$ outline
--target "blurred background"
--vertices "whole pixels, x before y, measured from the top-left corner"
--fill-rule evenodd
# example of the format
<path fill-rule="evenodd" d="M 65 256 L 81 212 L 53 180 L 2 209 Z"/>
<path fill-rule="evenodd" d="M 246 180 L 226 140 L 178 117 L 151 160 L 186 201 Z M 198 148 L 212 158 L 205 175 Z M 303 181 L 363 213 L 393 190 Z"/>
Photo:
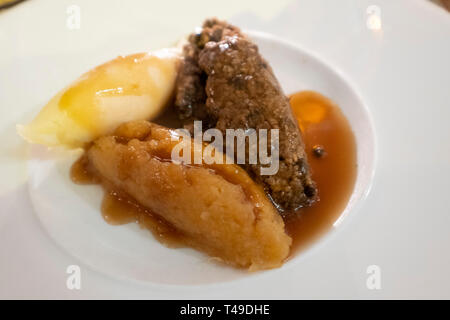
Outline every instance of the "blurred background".
<path fill-rule="evenodd" d="M 12 6 L 26 0 L 0 0 L 0 9 L 5 8 L 12 7 Z M 449 10 L 450 10 L 450 0 L 423 0 L 426 1 L 430 1 Z M 39 0 L 35 0 L 33 1 L 37 1 Z M 30 1 L 32 0 L 27 0 Z"/>

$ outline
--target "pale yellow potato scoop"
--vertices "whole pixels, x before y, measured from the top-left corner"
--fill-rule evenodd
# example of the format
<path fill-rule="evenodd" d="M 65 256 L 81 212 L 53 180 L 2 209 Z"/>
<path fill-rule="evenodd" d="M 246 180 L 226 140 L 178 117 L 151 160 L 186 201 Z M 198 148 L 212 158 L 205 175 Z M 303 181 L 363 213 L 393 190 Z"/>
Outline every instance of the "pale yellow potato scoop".
<path fill-rule="evenodd" d="M 174 48 L 147 53 L 142 53 L 119 57 L 95 68 L 83 75 L 71 85 L 54 96 L 40 112 L 32 122 L 24 126 L 18 125 L 18 133 L 29 142 L 54 147 L 77 148 L 103 135 L 111 133 L 120 123 L 135 120 L 151 120 L 157 116 L 167 103 L 173 91 L 177 74 L 179 58 L 179 50 Z"/>

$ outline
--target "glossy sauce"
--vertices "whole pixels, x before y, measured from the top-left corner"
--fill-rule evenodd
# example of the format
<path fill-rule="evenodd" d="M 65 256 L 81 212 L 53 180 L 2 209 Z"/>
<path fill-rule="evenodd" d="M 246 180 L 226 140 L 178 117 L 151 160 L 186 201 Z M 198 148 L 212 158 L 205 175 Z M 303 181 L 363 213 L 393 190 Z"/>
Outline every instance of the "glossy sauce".
<path fill-rule="evenodd" d="M 291 106 L 300 126 L 313 178 L 317 185 L 320 200 L 308 208 L 302 208 L 285 221 L 287 233 L 293 238 L 291 253 L 297 252 L 304 249 L 324 233 L 331 229 L 345 208 L 354 188 L 357 171 L 357 157 L 355 137 L 347 120 L 339 108 L 329 99 L 318 93 L 310 91 L 303 91 L 290 96 Z M 320 145 L 325 153 L 320 157 L 314 155 L 313 148 Z"/>
<path fill-rule="evenodd" d="M 120 225 L 130 223 L 137 223 L 142 227 L 151 231 L 155 238 L 162 243 L 170 247 L 177 247 L 184 246 L 185 242 L 184 236 L 163 219 L 138 203 L 132 198 L 123 193 L 111 188 L 106 190 L 102 205 L 102 215 L 105 221 L 112 225 Z"/>
<path fill-rule="evenodd" d="M 312 171 L 312 176 L 317 185 L 320 200 L 308 208 L 302 208 L 285 220 L 287 233 L 293 238 L 291 254 L 299 251 L 305 248 L 325 232 L 331 228 L 342 212 L 346 205 L 354 187 L 357 169 L 356 162 L 356 148 L 355 139 L 347 120 L 338 107 L 325 97 L 316 92 L 304 91 L 291 96 L 290 101 L 292 108 L 301 128 L 309 163 Z M 122 192 L 111 187 L 108 183 L 97 178 L 88 164 L 86 156 L 82 156 L 72 167 L 71 174 L 72 180 L 76 183 L 102 183 L 105 190 L 105 194 L 102 205 L 102 215 L 106 222 L 113 225 L 119 225 L 134 222 L 151 231 L 160 242 L 172 247 L 178 247 L 188 245 L 188 240 L 163 219 L 138 203 L 133 199 Z M 167 112 L 155 122 L 169 126 L 178 125 L 176 118 L 169 107 Z M 318 145 L 322 146 L 325 154 L 319 158 L 313 154 L 313 148 Z"/>
<path fill-rule="evenodd" d="M 175 79 L 176 69 L 170 54 L 166 57 L 160 55 L 147 53 L 141 53 L 118 57 L 102 65 L 98 66 L 87 73 L 65 90 L 57 102 L 58 108 L 73 121 L 97 137 L 103 131 L 102 124 L 109 115 L 117 111 L 117 103 L 120 109 L 127 109 L 128 113 L 121 116 L 128 118 L 130 113 L 137 112 L 137 116 L 143 114 L 140 110 L 145 109 L 149 110 L 158 109 L 152 105 L 158 105 L 158 101 L 164 101 L 171 90 L 171 85 Z"/>
<path fill-rule="evenodd" d="M 180 247 L 186 245 L 186 241 L 181 233 L 179 232 L 163 219 L 147 208 L 141 205 L 135 200 L 122 191 L 113 187 L 107 182 L 98 177 L 90 166 L 86 154 L 85 154 L 73 164 L 70 173 L 72 181 L 78 184 L 102 184 L 105 191 L 101 207 L 102 217 L 108 224 L 115 225 L 121 225 L 131 223 L 137 223 L 143 228 L 148 229 L 158 241 L 170 247 Z"/>

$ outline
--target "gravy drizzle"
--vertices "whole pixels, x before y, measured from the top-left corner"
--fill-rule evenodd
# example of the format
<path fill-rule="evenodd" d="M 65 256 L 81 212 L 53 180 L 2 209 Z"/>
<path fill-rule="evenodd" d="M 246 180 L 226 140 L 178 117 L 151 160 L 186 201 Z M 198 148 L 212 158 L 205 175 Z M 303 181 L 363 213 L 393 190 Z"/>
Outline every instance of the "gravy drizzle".
<path fill-rule="evenodd" d="M 312 179 L 316 182 L 320 200 L 310 207 L 299 209 L 298 213 L 285 220 L 287 233 L 293 238 L 291 253 L 300 251 L 306 248 L 319 237 L 332 228 L 334 223 L 339 217 L 346 206 L 354 187 L 357 171 L 357 156 L 355 139 L 349 123 L 339 108 L 330 100 L 317 92 L 309 91 L 304 91 L 290 95 L 290 101 L 293 112 L 299 123 L 304 141 L 309 163 L 312 173 Z M 321 150 L 320 154 L 317 150 Z"/>

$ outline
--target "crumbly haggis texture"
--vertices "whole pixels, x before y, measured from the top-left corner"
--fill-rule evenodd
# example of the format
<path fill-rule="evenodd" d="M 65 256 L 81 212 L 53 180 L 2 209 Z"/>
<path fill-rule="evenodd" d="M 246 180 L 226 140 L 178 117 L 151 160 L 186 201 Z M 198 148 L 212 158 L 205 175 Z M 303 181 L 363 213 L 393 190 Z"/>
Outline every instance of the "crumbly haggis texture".
<path fill-rule="evenodd" d="M 260 176 L 260 164 L 242 166 L 255 181 L 261 184 L 282 213 L 309 205 L 317 199 L 317 189 L 311 178 L 300 130 L 291 110 L 288 98 L 284 94 L 271 68 L 258 52 L 258 48 L 236 27 L 215 19 L 205 21 L 201 32 L 190 35 L 188 43 L 184 47 L 184 61 L 177 81 L 175 105 L 187 128 L 191 128 L 193 120 L 201 120 L 205 123 L 204 128 L 215 127 L 225 133 L 226 129 L 280 129 L 279 170 L 274 176 Z"/>
<path fill-rule="evenodd" d="M 172 150 L 178 142 L 170 139 L 175 133 L 166 128 L 144 121 L 138 121 L 121 125 L 113 135 L 101 137 L 94 142 L 87 152 L 90 164 L 101 177 L 116 188 L 125 192 L 141 204 L 162 217 L 188 239 L 187 244 L 233 265 L 254 270 L 279 267 L 288 256 L 292 240 L 285 232 L 283 221 L 265 195 L 261 187 L 253 182 L 243 169 L 235 165 L 189 165 L 177 164 L 169 160 Z"/>
<path fill-rule="evenodd" d="M 204 21 L 203 29 L 198 33 L 191 34 L 188 39 L 188 43 L 183 47 L 183 54 L 184 62 L 180 68 L 177 83 L 175 102 L 181 119 L 185 119 L 187 124 L 191 119 L 198 119 L 206 121 L 208 117 L 207 113 L 204 107 L 207 96 L 205 90 L 207 76 L 198 63 L 199 55 L 205 44 L 211 41 L 219 42 L 225 36 L 231 36 L 240 34 L 239 28 L 217 20 L 213 19 Z"/>

